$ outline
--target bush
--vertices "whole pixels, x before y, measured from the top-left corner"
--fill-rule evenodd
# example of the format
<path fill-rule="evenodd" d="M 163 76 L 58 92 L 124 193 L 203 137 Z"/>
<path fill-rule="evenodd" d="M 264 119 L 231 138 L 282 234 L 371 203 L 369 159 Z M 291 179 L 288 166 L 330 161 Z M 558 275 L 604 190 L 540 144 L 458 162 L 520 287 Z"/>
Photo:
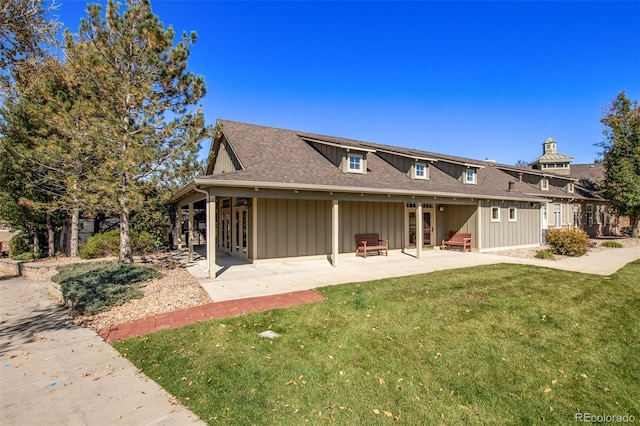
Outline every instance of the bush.
<path fill-rule="evenodd" d="M 554 257 L 553 253 L 547 250 L 539 250 L 535 255 L 536 258 L 541 259 L 546 259 L 544 260 L 550 259 L 554 259 Z"/>
<path fill-rule="evenodd" d="M 546 238 L 547 244 L 549 244 L 553 253 L 560 255 L 573 256 L 575 257 L 584 255 L 588 250 L 589 240 L 587 234 L 578 230 L 551 230 L 547 233 Z"/>
<path fill-rule="evenodd" d="M 18 260 L 27 260 L 25 259 L 18 259 L 17 257 L 25 254 L 32 253 L 31 246 L 31 242 L 29 236 L 23 233 L 20 233 L 12 238 L 9 243 L 9 255 L 11 259 Z"/>
<path fill-rule="evenodd" d="M 108 309 L 113 306 L 121 305 L 133 298 L 141 297 L 142 293 L 138 283 L 147 279 L 162 276 L 159 272 L 153 269 L 136 265 L 105 262 L 88 264 L 74 265 L 64 268 L 51 280 L 60 284 L 61 292 L 65 303 L 70 303 L 73 311 L 78 314 L 87 314 L 91 315 Z"/>
<path fill-rule="evenodd" d="M 85 244 L 80 248 L 78 255 L 81 258 L 86 259 L 116 255 L 119 253 L 120 243 L 120 234 L 118 228 L 104 233 L 95 235 L 89 238 Z M 151 252 L 155 244 L 155 240 L 150 234 L 145 231 L 139 232 L 131 231 L 130 235 L 132 247 L 132 251 L 134 255 L 139 255 Z"/>
<path fill-rule="evenodd" d="M 35 253 L 30 251 L 29 252 L 25 252 L 14 256 L 13 255 L 12 260 L 19 261 L 26 261 L 39 259 L 41 257 L 39 253 Z"/>
<path fill-rule="evenodd" d="M 605 241 L 607 242 L 603 242 L 602 245 L 603 247 L 616 248 L 623 248 L 623 245 L 620 243 L 616 241 Z"/>

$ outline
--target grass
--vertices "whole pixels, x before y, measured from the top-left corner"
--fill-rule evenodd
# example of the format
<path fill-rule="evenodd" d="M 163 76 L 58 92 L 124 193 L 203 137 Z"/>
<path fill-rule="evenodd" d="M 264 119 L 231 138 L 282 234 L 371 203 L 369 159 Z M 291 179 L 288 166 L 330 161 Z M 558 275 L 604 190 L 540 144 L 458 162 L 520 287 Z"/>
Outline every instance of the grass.
<path fill-rule="evenodd" d="M 613 248 L 623 248 L 623 245 L 620 243 L 616 241 L 606 241 L 602 243 L 603 248 L 604 247 Z"/>
<path fill-rule="evenodd" d="M 640 416 L 640 339 L 640 261 L 631 263 L 610 278 L 518 265 L 493 265 L 324 288 L 319 290 L 328 300 L 319 303 L 202 323 L 115 343 L 115 347 L 152 378 L 210 424 L 267 425 L 332 423 L 351 425 L 418 424 L 573 424 L 575 412 Z M 257 335 L 269 328 L 282 336 L 271 341 Z"/>

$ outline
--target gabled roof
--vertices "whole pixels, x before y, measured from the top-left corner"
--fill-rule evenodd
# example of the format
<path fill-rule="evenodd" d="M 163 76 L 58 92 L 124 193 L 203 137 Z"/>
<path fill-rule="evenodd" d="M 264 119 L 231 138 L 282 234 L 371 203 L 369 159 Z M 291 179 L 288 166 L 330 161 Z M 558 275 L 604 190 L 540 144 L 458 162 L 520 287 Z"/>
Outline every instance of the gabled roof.
<path fill-rule="evenodd" d="M 229 121 L 220 119 L 223 135 L 242 163 L 244 169 L 227 173 L 207 175 L 196 180 L 198 185 L 287 188 L 376 193 L 448 196 L 464 198 L 477 198 L 537 201 L 550 195 L 527 183 L 520 182 L 491 164 L 481 161 L 374 143 Z M 367 174 L 344 173 L 304 139 L 312 139 L 367 152 Z M 378 149 L 387 153 L 395 153 L 399 155 L 438 160 L 429 167 L 429 180 L 412 179 L 375 153 Z M 476 168 L 477 172 L 477 185 L 465 184 L 436 167 L 443 161 Z M 513 182 L 513 191 L 509 191 L 509 182 Z"/>

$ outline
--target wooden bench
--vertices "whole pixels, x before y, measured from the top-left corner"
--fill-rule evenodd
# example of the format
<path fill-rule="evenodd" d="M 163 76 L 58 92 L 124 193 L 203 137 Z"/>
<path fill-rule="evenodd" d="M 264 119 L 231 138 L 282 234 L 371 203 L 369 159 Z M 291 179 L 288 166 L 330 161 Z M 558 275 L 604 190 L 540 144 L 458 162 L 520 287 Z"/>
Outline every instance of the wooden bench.
<path fill-rule="evenodd" d="M 467 250 L 471 251 L 471 245 L 472 237 L 471 233 L 465 233 L 453 231 L 450 231 L 448 237 L 442 239 L 441 249 L 446 249 L 452 246 L 460 246 L 463 252 Z"/>
<path fill-rule="evenodd" d="M 388 240 L 380 240 L 378 234 L 355 234 L 356 248 L 356 255 L 357 257 L 361 251 L 366 259 L 367 251 L 377 251 L 380 255 L 383 249 L 388 257 Z"/>

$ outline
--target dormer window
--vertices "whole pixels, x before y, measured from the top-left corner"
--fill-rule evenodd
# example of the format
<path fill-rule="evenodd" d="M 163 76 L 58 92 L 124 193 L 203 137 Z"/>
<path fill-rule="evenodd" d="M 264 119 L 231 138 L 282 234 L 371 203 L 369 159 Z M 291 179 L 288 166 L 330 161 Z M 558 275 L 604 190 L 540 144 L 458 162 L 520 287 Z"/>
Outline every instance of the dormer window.
<path fill-rule="evenodd" d="M 541 190 L 547 191 L 549 188 L 549 184 L 548 179 L 542 179 L 540 183 L 540 186 Z"/>
<path fill-rule="evenodd" d="M 574 184 L 572 183 L 567 183 L 566 189 L 568 193 L 573 193 L 574 191 Z"/>
<path fill-rule="evenodd" d="M 467 169 L 464 176 L 464 182 L 468 184 L 475 184 L 476 182 L 476 170 L 471 169 Z"/>
<path fill-rule="evenodd" d="M 361 154 L 357 154 L 349 153 L 348 156 L 348 171 L 351 173 L 363 173 L 363 157 Z"/>
<path fill-rule="evenodd" d="M 425 163 L 416 163 L 415 166 L 415 179 L 421 179 L 425 180 L 428 179 L 427 171 L 428 171 L 427 167 Z"/>

